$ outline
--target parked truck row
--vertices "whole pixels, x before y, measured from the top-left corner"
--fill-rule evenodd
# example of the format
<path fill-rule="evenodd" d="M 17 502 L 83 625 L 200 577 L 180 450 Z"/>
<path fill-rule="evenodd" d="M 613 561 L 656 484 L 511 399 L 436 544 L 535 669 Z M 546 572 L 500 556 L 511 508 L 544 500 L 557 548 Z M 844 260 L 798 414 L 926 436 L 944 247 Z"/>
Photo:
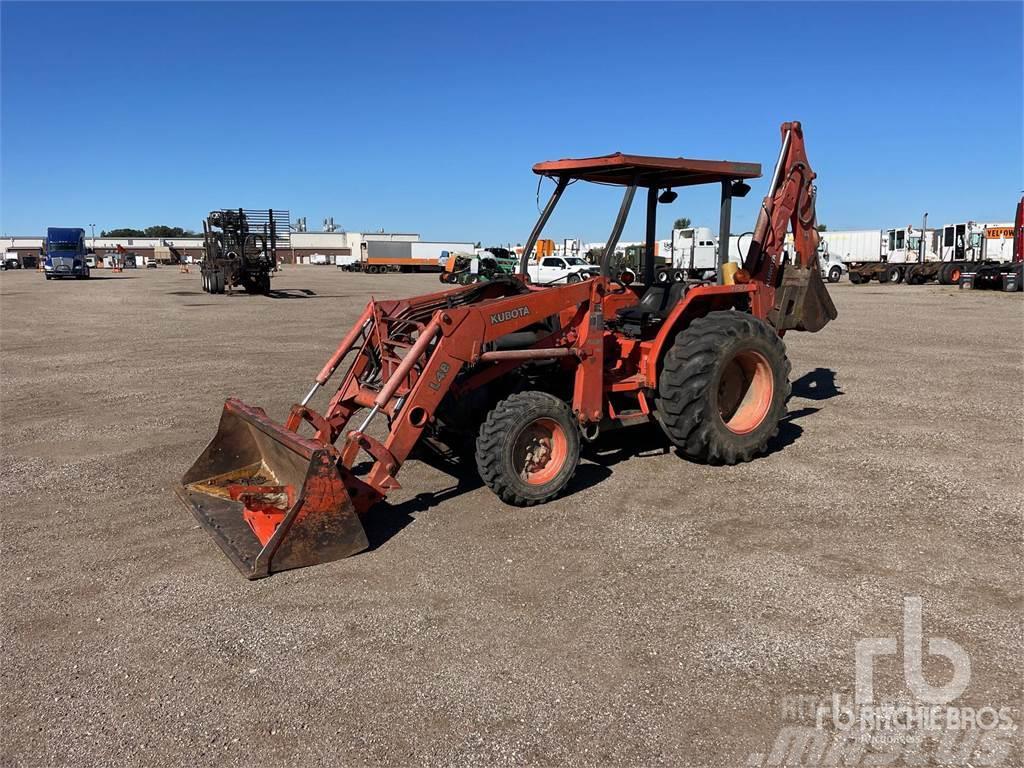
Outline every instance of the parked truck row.
<path fill-rule="evenodd" d="M 931 282 L 948 285 L 958 284 L 965 274 L 973 274 L 981 270 L 985 274 L 1000 274 L 1004 271 L 1019 272 L 1020 266 L 1015 267 L 1014 224 L 1007 222 L 963 222 L 930 229 L 925 221 L 922 226 L 876 230 L 843 231 L 822 233 L 823 241 L 828 243 L 830 251 L 846 263 L 851 283 L 865 284 L 873 280 L 883 283 L 905 283 L 915 285 Z"/>

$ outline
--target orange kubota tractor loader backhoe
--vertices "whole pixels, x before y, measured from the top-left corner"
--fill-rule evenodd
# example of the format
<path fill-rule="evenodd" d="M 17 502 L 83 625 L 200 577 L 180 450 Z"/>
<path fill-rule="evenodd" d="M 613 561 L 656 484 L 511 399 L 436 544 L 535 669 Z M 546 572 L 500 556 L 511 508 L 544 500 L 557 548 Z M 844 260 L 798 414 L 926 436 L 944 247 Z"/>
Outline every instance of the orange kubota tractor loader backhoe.
<path fill-rule="evenodd" d="M 182 480 L 178 493 L 237 566 L 250 578 L 348 556 L 369 546 L 362 520 L 398 483 L 397 472 L 421 438 L 471 446 L 481 479 L 506 503 L 523 506 L 546 502 L 561 493 L 577 469 L 581 440 L 593 440 L 599 432 L 655 420 L 683 455 L 697 461 L 732 465 L 764 451 L 787 407 L 789 365 L 781 336 L 788 330 L 817 331 L 837 315 L 818 269 L 814 179 L 799 122 L 782 125 L 782 148 L 742 269 L 713 283 L 656 283 L 653 248 L 658 203 L 675 199 L 674 188 L 707 183 L 721 186 L 720 264 L 727 264 L 731 199 L 750 190 L 745 181 L 760 176 L 759 164 L 623 155 L 539 163 L 533 171 L 555 181 L 555 190 L 526 243 L 518 275 L 402 300 L 371 301 L 283 424 L 271 420 L 263 410 L 230 398 L 224 406 L 218 433 Z M 621 186 L 624 197 L 606 246 L 599 276 L 576 283 L 543 287 L 531 285 L 525 273 L 531 253 L 561 195 L 574 180 Z M 611 272 L 615 249 L 637 190 L 647 190 L 647 250 L 641 286 Z M 310 406 L 314 398 L 333 379 L 339 382 L 320 411 Z M 785 233 L 792 225 L 796 256 L 788 263 L 782 258 Z"/>

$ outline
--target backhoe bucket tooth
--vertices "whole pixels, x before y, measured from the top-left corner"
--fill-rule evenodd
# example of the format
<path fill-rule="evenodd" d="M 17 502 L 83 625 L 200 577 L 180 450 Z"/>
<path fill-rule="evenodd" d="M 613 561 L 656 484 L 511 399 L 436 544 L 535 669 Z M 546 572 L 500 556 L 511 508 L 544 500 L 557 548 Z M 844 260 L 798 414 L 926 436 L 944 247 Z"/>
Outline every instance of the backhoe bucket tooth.
<path fill-rule="evenodd" d="M 299 435 L 270 420 L 263 410 L 230 398 L 225 404 L 216 436 L 181 480 L 176 492 L 231 560 L 249 579 L 262 578 L 274 572 L 332 561 L 357 553 L 369 547 L 367 537 L 358 515 L 381 496 L 339 464 L 336 448 Z"/>

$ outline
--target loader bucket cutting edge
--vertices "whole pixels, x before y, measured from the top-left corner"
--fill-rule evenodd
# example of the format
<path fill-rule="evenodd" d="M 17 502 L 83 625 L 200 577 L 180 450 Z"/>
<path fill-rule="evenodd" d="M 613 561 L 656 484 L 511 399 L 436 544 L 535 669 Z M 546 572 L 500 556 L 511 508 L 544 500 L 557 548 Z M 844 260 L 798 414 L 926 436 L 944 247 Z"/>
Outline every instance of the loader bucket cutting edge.
<path fill-rule="evenodd" d="M 232 561 L 249 579 L 262 578 L 274 572 L 327 562 L 356 554 L 370 546 L 359 515 L 379 499 L 381 495 L 340 466 L 335 448 L 304 437 L 270 420 L 263 410 L 230 398 L 225 404 L 216 436 L 184 476 L 175 491 Z"/>

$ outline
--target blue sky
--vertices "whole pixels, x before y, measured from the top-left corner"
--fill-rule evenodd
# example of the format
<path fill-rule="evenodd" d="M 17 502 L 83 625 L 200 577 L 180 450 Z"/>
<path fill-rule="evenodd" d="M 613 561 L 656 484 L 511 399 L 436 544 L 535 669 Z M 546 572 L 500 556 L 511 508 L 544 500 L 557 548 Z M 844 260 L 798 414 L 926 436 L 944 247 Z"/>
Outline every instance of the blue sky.
<path fill-rule="evenodd" d="M 325 215 L 349 230 L 417 231 L 427 238 L 522 242 L 537 215 L 534 161 L 617 151 L 760 162 L 767 176 L 778 150 L 778 124 L 787 119 L 803 121 L 811 162 L 819 176 L 819 219 L 833 229 L 903 226 L 930 212 L 930 223 L 1010 219 L 1024 180 L 1022 168 L 1022 7 L 1020 2 L 995 3 L 447 4 L 156 4 L 5 4 L 0 5 L 2 48 L 0 230 L 7 235 L 40 233 L 48 226 L 142 227 L 155 223 L 197 228 L 208 209 L 234 206 L 287 208 L 317 228 Z M 619 200 L 612 190 L 572 187 L 547 232 L 552 237 L 605 238 Z M 717 188 L 686 190 L 662 215 L 661 237 L 675 215 L 717 228 Z M 734 207 L 734 231 L 750 230 L 765 181 Z M 642 239 L 642 204 L 630 219 L 625 238 Z"/>

